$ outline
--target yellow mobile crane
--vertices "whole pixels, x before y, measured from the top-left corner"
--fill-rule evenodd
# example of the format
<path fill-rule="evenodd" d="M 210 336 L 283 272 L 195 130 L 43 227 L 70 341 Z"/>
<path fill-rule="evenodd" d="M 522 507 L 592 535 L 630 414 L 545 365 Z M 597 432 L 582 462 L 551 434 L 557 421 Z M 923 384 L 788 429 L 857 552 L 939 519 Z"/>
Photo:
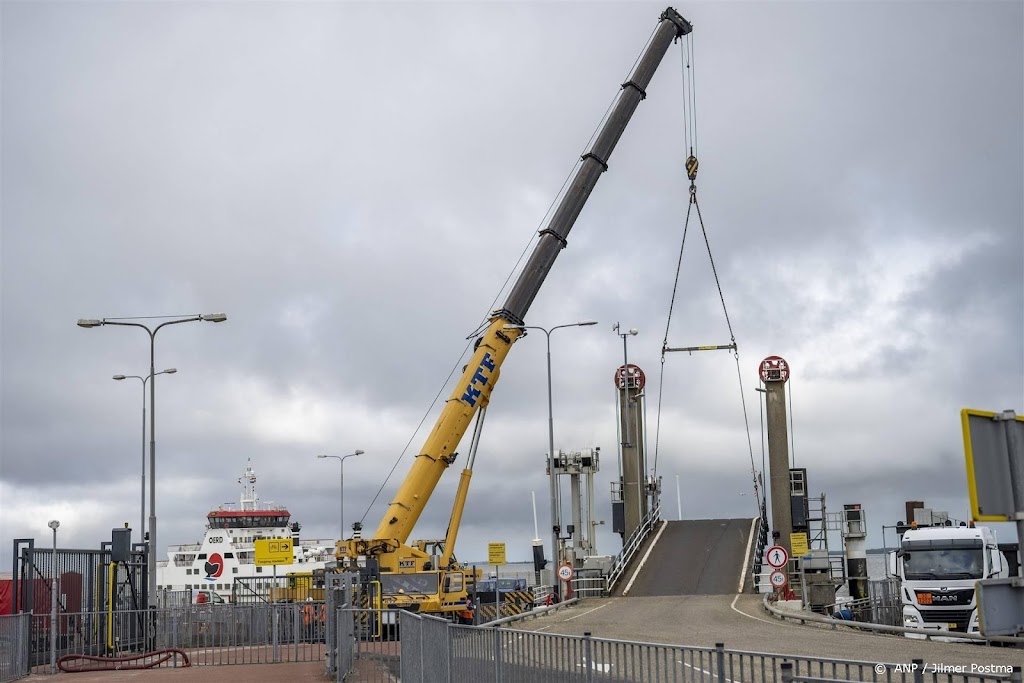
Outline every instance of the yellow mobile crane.
<path fill-rule="evenodd" d="M 691 33 L 692 25 L 670 6 L 662 13 L 656 30 L 621 91 L 557 207 L 502 308 L 494 311 L 483 334 L 476 340 L 474 353 L 413 465 L 372 537 L 361 538 L 356 524 L 353 538 L 337 542 L 336 555 L 340 565 L 354 566 L 358 557 L 365 557 L 370 583 L 379 582 L 380 605 L 416 611 L 445 614 L 454 619 L 467 610 L 468 590 L 475 578 L 459 565 L 453 554 L 487 403 L 497 381 L 502 364 L 513 343 L 526 332 L 520 326 L 561 249 L 566 247 L 569 233 L 601 174 L 607 169 L 607 161 L 672 41 Z M 446 537 L 438 541 L 407 542 L 414 527 L 444 471 L 454 462 L 458 445 L 479 409 L 469 457 L 461 476 Z"/>

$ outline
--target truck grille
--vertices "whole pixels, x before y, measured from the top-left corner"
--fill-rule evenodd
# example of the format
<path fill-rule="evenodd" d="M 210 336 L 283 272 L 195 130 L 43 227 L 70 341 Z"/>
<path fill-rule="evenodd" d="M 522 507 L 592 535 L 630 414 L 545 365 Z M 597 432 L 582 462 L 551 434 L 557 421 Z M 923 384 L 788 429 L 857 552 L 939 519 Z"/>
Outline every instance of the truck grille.
<path fill-rule="evenodd" d="M 972 610 L 952 609 L 920 609 L 924 623 L 938 623 L 955 624 L 955 627 L 951 626 L 950 630 L 966 632 L 970 622 L 971 614 Z"/>

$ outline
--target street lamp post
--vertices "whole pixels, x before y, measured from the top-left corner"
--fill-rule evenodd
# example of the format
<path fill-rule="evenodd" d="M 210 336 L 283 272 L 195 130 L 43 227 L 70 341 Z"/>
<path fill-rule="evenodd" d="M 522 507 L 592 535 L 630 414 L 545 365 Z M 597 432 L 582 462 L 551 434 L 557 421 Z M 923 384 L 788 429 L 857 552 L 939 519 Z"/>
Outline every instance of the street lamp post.
<path fill-rule="evenodd" d="M 344 522 L 344 459 L 364 454 L 364 450 L 356 450 L 355 452 L 344 456 L 329 455 L 321 454 L 316 457 L 320 459 L 330 458 L 339 459 L 340 469 L 340 501 L 339 505 L 340 523 L 340 532 L 339 541 L 345 539 Z"/>
<path fill-rule="evenodd" d="M 149 542 L 147 556 L 148 592 L 148 603 L 151 608 L 156 608 L 157 524 L 155 501 L 155 463 L 155 337 L 161 328 L 169 325 L 196 321 L 223 322 L 228 318 L 224 313 L 215 313 L 190 316 L 166 321 L 151 329 L 145 324 L 115 319 L 79 319 L 77 323 L 80 327 L 91 328 L 109 325 L 138 327 L 146 331 L 150 338 L 150 371 L 148 376 L 150 381 L 150 491 Z"/>
<path fill-rule="evenodd" d="M 630 429 L 634 419 L 634 410 L 635 400 L 627 401 L 630 373 L 629 369 L 627 347 L 627 340 L 629 336 L 635 336 L 639 333 L 637 328 L 623 330 L 617 321 L 612 328 L 622 339 L 624 359 L 622 369 L 623 394 L 622 407 L 622 418 L 623 426 L 619 457 L 619 472 L 621 480 L 623 505 L 625 506 L 625 483 L 623 475 L 625 471 L 625 459 L 626 449 L 631 445 Z M 637 522 L 638 526 L 643 524 L 643 497 L 641 485 L 645 473 L 637 461 Z"/>
<path fill-rule="evenodd" d="M 60 524 L 59 520 L 50 520 L 47 525 L 53 530 L 52 576 L 51 591 L 50 651 L 50 662 L 51 674 L 57 674 L 56 660 L 57 622 L 58 586 L 58 572 L 56 551 L 57 549 L 57 530 Z"/>
<path fill-rule="evenodd" d="M 538 326 L 516 325 L 505 325 L 509 328 L 525 330 L 533 329 L 545 332 L 547 345 L 547 377 L 549 432 L 549 447 L 548 462 L 551 505 L 552 542 L 552 562 L 555 566 L 560 560 L 559 554 L 560 512 L 560 498 L 555 470 L 554 456 L 552 380 L 550 336 L 556 329 L 596 325 L 598 321 L 585 321 L 555 326 L 548 329 Z M 561 594 L 557 578 L 552 588 L 554 595 L 560 599 Z"/>
<path fill-rule="evenodd" d="M 113 380 L 122 380 L 130 378 L 140 379 L 143 391 L 142 396 L 143 400 L 142 405 L 142 439 L 141 484 L 140 525 L 139 530 L 140 536 L 140 540 L 144 540 L 145 528 L 145 470 L 146 472 L 145 459 L 146 410 L 145 389 L 149 376 L 125 375 L 120 374 L 112 376 Z M 177 372 L 176 368 L 170 368 L 154 374 L 173 374 Z"/>

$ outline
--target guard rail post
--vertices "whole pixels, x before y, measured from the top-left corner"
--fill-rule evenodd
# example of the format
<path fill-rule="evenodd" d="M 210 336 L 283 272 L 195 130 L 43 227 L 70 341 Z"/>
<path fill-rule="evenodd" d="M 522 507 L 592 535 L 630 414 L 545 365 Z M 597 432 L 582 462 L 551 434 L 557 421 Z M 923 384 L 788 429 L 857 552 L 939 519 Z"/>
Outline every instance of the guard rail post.
<path fill-rule="evenodd" d="M 1011 683 L 1022 683 L 1022 666 L 1014 666 L 1011 673 L 1010 679 Z"/>
<path fill-rule="evenodd" d="M 793 679 L 793 663 L 789 661 L 785 661 L 780 664 L 781 672 L 781 683 L 792 683 Z"/>
<path fill-rule="evenodd" d="M 716 655 L 717 677 L 718 683 L 726 683 L 725 670 L 725 660 L 724 643 L 715 643 Z"/>
<path fill-rule="evenodd" d="M 501 683 L 501 632 L 499 627 L 493 627 L 494 639 L 494 648 L 495 670 L 495 675 L 494 679 L 496 683 Z"/>
<path fill-rule="evenodd" d="M 916 658 L 912 660 L 912 664 L 914 683 L 923 683 L 924 679 L 924 663 L 922 658 Z"/>
<path fill-rule="evenodd" d="M 272 642 L 272 657 L 274 663 L 280 663 L 279 640 L 279 611 L 274 604 L 271 604 Z"/>
<path fill-rule="evenodd" d="M 583 635 L 584 645 L 584 664 L 586 668 L 586 679 L 587 683 L 592 683 L 595 668 L 593 664 L 593 652 L 592 633 L 589 631 L 585 631 Z"/>

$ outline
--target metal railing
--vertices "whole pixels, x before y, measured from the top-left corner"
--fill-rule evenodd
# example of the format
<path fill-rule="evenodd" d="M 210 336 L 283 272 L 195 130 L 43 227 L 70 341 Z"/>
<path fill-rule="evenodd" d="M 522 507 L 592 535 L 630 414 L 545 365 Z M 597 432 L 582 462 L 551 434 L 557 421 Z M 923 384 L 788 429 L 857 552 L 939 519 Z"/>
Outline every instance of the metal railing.
<path fill-rule="evenodd" d="M 17 615 L 0 615 L 0 683 L 6 683 L 20 679 L 29 673 L 30 614 L 19 614 Z"/>
<path fill-rule="evenodd" d="M 374 633 L 359 626 L 372 621 L 364 610 L 339 610 L 340 623 L 353 624 L 354 629 L 339 628 L 339 664 L 335 680 L 341 683 L 350 672 L 358 671 L 358 681 L 369 683 L 392 681 L 397 674 L 402 681 L 464 683 L 491 681 L 498 683 L 592 683 L 842 683 L 860 681 L 872 683 L 1021 683 L 1020 668 L 1001 667 L 994 673 L 932 671 L 912 664 L 892 664 L 729 650 L 721 643 L 709 648 L 622 641 L 592 637 L 590 633 L 575 636 L 500 628 L 457 625 L 431 616 L 400 612 L 395 628 Z"/>
<path fill-rule="evenodd" d="M 781 609 L 770 602 L 766 595 L 763 604 L 769 613 L 782 619 L 791 619 L 803 623 L 807 622 L 828 625 L 834 628 L 843 627 L 884 633 L 901 634 L 928 640 L 933 639 L 941 641 L 952 639 L 982 643 L 1005 643 L 1019 646 L 1024 645 L 1024 637 L 1012 636 L 987 636 L 977 633 L 952 632 L 940 630 L 888 625 L 868 622 L 851 621 L 832 618 L 802 610 L 793 610 Z"/>
<path fill-rule="evenodd" d="M 149 610 L 122 610 L 110 614 L 106 612 L 84 612 L 63 614 L 59 617 L 55 636 L 57 658 L 110 657 L 139 657 L 158 650 L 178 649 L 187 653 L 193 665 L 204 665 L 323 661 L 325 653 L 326 612 L 322 603 L 240 605 L 207 603 Z M 28 663 L 26 669 L 50 670 L 50 634 L 48 616 L 24 614 L 28 627 L 24 639 L 18 642 L 17 652 L 24 653 Z"/>
<path fill-rule="evenodd" d="M 622 550 L 616 558 L 615 562 L 606 580 L 605 593 L 610 594 L 616 583 L 621 577 L 634 555 L 639 551 L 647 537 L 660 521 L 660 504 L 649 512 L 642 522 L 625 541 Z"/>

